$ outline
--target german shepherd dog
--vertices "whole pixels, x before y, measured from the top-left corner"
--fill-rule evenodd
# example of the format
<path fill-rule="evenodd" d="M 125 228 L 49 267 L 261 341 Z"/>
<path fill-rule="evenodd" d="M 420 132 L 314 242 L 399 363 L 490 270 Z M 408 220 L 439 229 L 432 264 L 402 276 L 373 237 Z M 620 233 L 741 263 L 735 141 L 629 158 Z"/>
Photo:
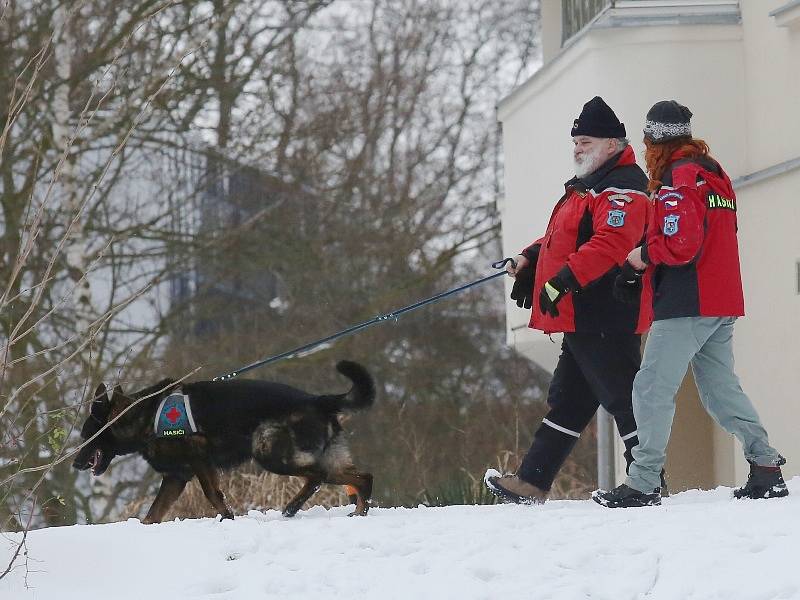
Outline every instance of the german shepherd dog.
<path fill-rule="evenodd" d="M 285 516 L 292 517 L 323 483 L 350 485 L 358 492 L 354 515 L 367 515 L 374 480 L 370 473 L 357 471 L 353 465 L 339 419 L 342 413 L 368 409 L 376 397 L 373 379 L 363 366 L 343 360 L 336 365 L 337 370 L 352 381 L 351 391 L 336 395 L 313 395 L 287 385 L 267 381 L 241 380 L 180 383 L 168 379 L 128 396 L 117 385 L 109 396 L 102 382 L 98 387 L 81 431 L 82 440 L 90 439 L 126 408 L 131 408 L 79 451 L 73 463 L 74 468 L 101 476 L 115 456 L 137 452 L 163 477 L 159 491 L 143 522 L 148 524 L 160 521 L 191 479 L 197 476 L 205 496 L 224 518 L 234 518 L 219 486 L 218 469 L 229 469 L 251 459 L 270 472 L 305 478 L 305 485 L 282 511 Z M 174 437 L 155 437 L 154 423 L 161 400 L 177 390 L 189 397 L 197 433 Z"/>

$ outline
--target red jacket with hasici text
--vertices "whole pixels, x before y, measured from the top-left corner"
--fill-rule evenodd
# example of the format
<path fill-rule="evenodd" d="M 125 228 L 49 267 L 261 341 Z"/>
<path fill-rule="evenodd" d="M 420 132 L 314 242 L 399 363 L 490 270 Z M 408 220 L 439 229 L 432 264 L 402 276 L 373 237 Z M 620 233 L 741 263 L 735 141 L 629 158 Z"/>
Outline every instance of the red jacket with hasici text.
<path fill-rule="evenodd" d="M 647 241 L 643 248 L 642 257 L 650 266 L 648 270 L 653 289 L 653 307 L 655 320 L 692 316 L 744 316 L 744 304 L 737 235 L 736 197 L 729 177 L 713 158 L 683 159 L 676 153 L 673 163 L 662 178 L 664 185 L 657 191 L 648 229 Z"/>

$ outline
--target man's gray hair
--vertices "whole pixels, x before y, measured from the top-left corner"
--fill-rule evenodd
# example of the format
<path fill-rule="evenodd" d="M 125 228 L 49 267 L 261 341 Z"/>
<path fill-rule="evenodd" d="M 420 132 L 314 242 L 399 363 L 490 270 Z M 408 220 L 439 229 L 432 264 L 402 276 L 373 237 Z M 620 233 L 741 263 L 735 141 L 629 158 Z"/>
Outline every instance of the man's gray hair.
<path fill-rule="evenodd" d="M 625 137 L 620 137 L 622 138 L 615 138 L 616 144 L 616 148 L 617 152 L 620 152 L 626 148 L 629 144 L 629 139 Z"/>

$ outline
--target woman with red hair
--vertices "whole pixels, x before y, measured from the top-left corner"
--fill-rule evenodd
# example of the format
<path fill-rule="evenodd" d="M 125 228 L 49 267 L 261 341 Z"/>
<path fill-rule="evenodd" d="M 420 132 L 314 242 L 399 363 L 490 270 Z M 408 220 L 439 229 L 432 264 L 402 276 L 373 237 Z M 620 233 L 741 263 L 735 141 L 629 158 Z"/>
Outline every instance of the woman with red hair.
<path fill-rule="evenodd" d="M 732 337 L 735 319 L 745 313 L 738 251 L 736 197 L 729 177 L 709 153 L 708 144 L 691 136 L 691 110 L 673 100 L 657 102 L 647 114 L 644 132 L 649 188 L 654 198 L 646 242 L 629 253 L 625 267 L 615 283 L 621 298 L 637 287 L 645 268 L 652 279 L 654 321 L 647 340 L 642 363 L 633 384 L 633 406 L 639 442 L 632 452 L 634 460 L 625 483 L 610 491 L 597 490 L 592 496 L 597 503 L 610 508 L 660 505 L 660 477 L 675 410 L 675 395 L 690 363 L 704 408 L 724 429 L 738 438 L 751 468 L 746 485 L 734 491 L 735 498 L 774 498 L 788 495 L 780 467 L 786 461 L 768 442 L 768 436 L 749 398 L 742 390 L 733 369 Z"/>

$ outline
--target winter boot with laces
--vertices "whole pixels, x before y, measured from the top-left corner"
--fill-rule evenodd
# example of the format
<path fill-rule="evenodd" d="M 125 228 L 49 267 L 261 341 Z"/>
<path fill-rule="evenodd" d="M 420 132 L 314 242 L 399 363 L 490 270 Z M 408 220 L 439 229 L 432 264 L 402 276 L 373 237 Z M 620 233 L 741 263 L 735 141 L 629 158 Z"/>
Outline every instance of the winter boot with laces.
<path fill-rule="evenodd" d="M 543 504 L 547 498 L 548 492 L 537 487 L 523 480 L 516 475 L 508 474 L 504 475 L 493 469 L 488 469 L 484 476 L 484 484 L 490 492 L 503 502 L 509 503 L 533 505 L 539 504 Z"/>
<path fill-rule="evenodd" d="M 609 491 L 597 490 L 592 493 L 592 499 L 599 504 L 608 508 L 628 508 L 633 507 L 656 506 L 661 504 L 661 499 L 660 488 L 656 488 L 652 493 L 641 492 L 624 484 L 621 485 Z"/>
<path fill-rule="evenodd" d="M 787 496 L 789 492 L 782 476 L 780 465 L 785 464 L 785 459 L 779 455 L 779 460 L 775 465 L 765 466 L 756 464 L 750 460 L 750 471 L 746 484 L 742 487 L 734 490 L 734 497 L 739 499 L 744 498 L 756 499 L 765 498 L 774 498 Z"/>

